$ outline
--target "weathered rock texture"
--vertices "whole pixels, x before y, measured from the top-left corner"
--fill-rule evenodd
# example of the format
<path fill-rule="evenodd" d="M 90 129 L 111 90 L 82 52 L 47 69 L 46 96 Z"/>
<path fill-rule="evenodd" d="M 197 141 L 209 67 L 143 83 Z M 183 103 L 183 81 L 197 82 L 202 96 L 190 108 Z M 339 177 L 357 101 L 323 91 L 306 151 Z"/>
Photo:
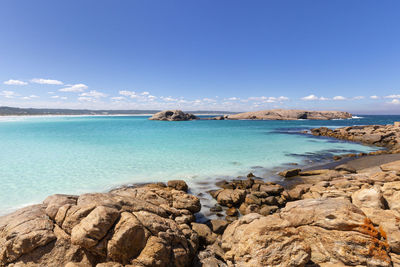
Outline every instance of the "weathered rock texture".
<path fill-rule="evenodd" d="M 247 180 L 234 180 L 230 182 L 219 182 L 220 190 L 210 192 L 221 206 L 230 207 L 228 211 L 237 206 L 242 216 L 227 226 L 218 245 L 223 251 L 222 259 L 229 266 L 314 266 L 380 266 L 399 266 L 400 256 L 400 162 L 392 162 L 371 170 L 354 173 L 332 170 L 321 170 L 311 171 L 302 176 L 306 183 L 297 185 L 287 190 L 276 184 L 263 182 L 250 176 Z"/>
<path fill-rule="evenodd" d="M 351 118 L 352 116 L 349 112 L 333 111 L 314 111 L 296 110 L 274 109 L 273 110 L 269 110 L 250 112 L 240 113 L 227 116 L 226 119 L 242 119 L 265 120 L 296 120 L 301 119 L 320 120 L 343 119 Z"/>
<path fill-rule="evenodd" d="M 183 111 L 179 110 L 164 110 L 166 111 L 161 111 L 153 115 L 149 120 L 153 120 L 170 121 L 183 121 L 199 119 L 196 116 L 190 113 L 184 113 Z"/>
<path fill-rule="evenodd" d="M 222 247 L 225 252 L 225 259 L 229 265 L 246 266 L 304 266 L 309 263 L 322 264 L 332 264 L 336 266 L 350 265 L 375 266 L 391 266 L 391 259 L 388 253 L 389 247 L 384 233 L 375 228 L 371 222 L 360 209 L 351 204 L 350 200 L 338 198 L 329 198 L 325 199 L 308 199 L 289 203 L 280 213 L 267 216 L 263 216 L 256 214 L 249 214 L 232 223 L 225 231 L 222 238 Z"/>
<path fill-rule="evenodd" d="M 387 147 L 390 151 L 396 153 L 400 152 L 400 127 L 392 125 L 369 125 L 367 126 L 352 126 L 334 129 L 334 130 L 324 127 L 313 129 L 311 131 L 312 134 L 316 136 L 325 136 L 340 139 L 364 143 L 365 144 L 370 144 L 383 147 Z M 377 153 L 383 153 L 382 151 Z"/>
<path fill-rule="evenodd" d="M 79 196 L 57 195 L 50 196 L 41 204 L 28 207 L 6 216 L 0 217 L 0 266 L 11 264 L 19 266 L 93 266 L 121 266 L 117 264 L 135 266 L 189 266 L 197 253 L 198 245 L 198 234 L 192 230 L 190 223 L 194 221 L 194 214 L 200 210 L 200 203 L 198 198 L 179 190 L 161 185 L 153 184 L 135 188 L 126 188 L 115 190 L 109 193 L 84 194 Z M 100 265 L 105 262 L 110 265 Z"/>

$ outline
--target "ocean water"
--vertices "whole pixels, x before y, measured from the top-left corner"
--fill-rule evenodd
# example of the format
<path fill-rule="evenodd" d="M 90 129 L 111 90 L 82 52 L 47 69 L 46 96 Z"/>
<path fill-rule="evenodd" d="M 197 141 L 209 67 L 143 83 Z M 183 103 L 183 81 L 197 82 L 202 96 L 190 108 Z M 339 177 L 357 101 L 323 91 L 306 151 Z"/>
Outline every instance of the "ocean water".
<path fill-rule="evenodd" d="M 308 158 L 318 161 L 333 154 L 352 152 L 366 152 L 375 150 L 376 148 L 358 144 L 297 134 L 300 130 L 323 126 L 334 127 L 369 124 L 387 124 L 400 120 L 400 116 L 362 116 L 356 119 L 324 121 L 246 121 L 216 121 L 206 120 L 179 122 L 148 121 L 146 116 L 84 116 L 80 117 L 0 117 L 0 214 L 4 214 L 24 205 L 41 202 L 50 194 L 58 193 L 77 194 L 85 192 L 104 191 L 123 184 L 183 179 L 191 183 L 202 180 L 211 180 L 217 177 L 243 175 L 251 171 L 258 175 L 263 175 L 257 172 L 292 162 L 300 163 Z"/>

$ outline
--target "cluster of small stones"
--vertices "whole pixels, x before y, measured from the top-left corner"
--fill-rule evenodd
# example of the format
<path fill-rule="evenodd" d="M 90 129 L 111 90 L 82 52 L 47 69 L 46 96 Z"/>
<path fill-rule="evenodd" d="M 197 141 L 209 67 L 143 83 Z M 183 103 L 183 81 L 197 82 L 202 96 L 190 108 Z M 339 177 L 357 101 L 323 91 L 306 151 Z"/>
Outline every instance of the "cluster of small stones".
<path fill-rule="evenodd" d="M 231 222 L 237 219 L 241 215 L 245 215 L 251 213 L 258 213 L 262 215 L 268 215 L 276 212 L 279 208 L 284 207 L 289 198 L 289 196 L 282 185 L 271 182 L 265 182 L 259 178 L 250 173 L 245 180 L 241 179 L 229 181 L 222 181 L 215 184 L 222 189 L 217 190 L 213 190 L 209 192 L 213 198 L 219 203 L 210 210 L 213 211 L 221 211 L 220 206 L 226 207 L 226 221 Z"/>
<path fill-rule="evenodd" d="M 356 126 L 352 126 L 334 129 L 334 130 L 324 127 L 316 128 L 311 130 L 311 134 L 315 136 L 325 136 L 345 140 L 383 147 L 387 148 L 387 151 L 384 150 L 370 153 L 372 155 L 376 154 L 393 153 L 400 153 L 400 127 L 398 122 L 393 125 L 378 125 Z"/>

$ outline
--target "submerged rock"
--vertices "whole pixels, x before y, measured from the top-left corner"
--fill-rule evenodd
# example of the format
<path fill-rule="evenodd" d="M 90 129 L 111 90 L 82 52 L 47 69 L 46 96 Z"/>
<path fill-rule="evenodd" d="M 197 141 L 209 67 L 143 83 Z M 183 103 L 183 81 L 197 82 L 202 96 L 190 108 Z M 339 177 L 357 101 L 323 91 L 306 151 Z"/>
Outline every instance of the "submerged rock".
<path fill-rule="evenodd" d="M 279 175 L 284 177 L 287 178 L 294 177 L 299 175 L 301 171 L 301 169 L 295 168 L 297 169 L 292 169 L 283 171 L 279 173 Z"/>

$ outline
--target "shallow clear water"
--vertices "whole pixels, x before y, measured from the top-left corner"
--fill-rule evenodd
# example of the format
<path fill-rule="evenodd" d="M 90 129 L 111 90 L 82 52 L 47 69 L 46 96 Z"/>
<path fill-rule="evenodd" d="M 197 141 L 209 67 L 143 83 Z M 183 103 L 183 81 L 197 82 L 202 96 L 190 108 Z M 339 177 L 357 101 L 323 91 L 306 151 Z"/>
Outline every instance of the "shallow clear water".
<path fill-rule="evenodd" d="M 250 170 L 257 172 L 256 166 L 269 168 L 290 162 L 301 162 L 301 155 L 318 155 L 351 151 L 366 152 L 376 148 L 322 138 L 314 138 L 296 133 L 302 129 L 324 126 L 335 127 L 357 124 L 391 123 L 396 120 L 400 120 L 400 116 L 366 116 L 360 119 L 321 121 L 215 121 L 206 120 L 181 122 L 148 121 L 146 117 L 129 116 L 111 117 L 92 116 L 94 117 L 46 117 L 0 118 L 0 213 L 3 214 L 23 205 L 41 202 L 46 196 L 56 193 L 70 193 L 74 194 L 93 191 L 105 191 L 120 184 L 157 181 L 165 181 L 178 178 L 191 182 L 223 175 L 231 176 L 245 174 Z"/>

